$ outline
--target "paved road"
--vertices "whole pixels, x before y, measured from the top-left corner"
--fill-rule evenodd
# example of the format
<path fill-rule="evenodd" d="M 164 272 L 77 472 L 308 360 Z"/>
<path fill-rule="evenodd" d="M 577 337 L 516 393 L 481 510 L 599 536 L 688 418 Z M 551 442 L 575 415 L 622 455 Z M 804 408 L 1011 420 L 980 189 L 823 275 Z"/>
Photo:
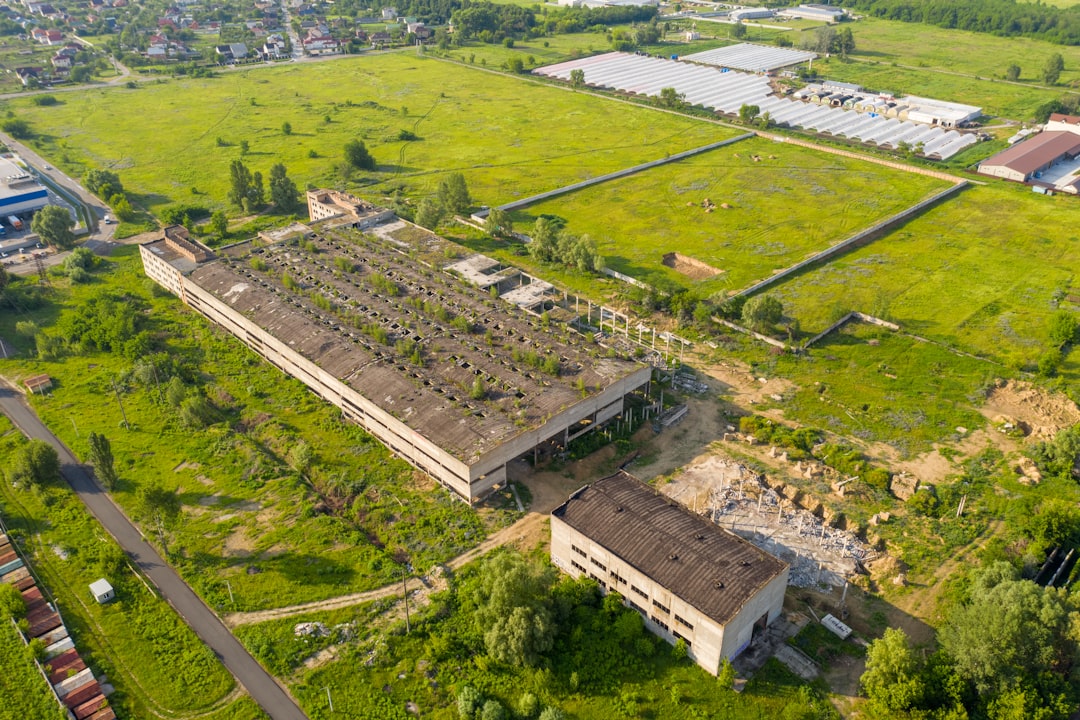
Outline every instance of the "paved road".
<path fill-rule="evenodd" d="M 71 453 L 41 422 L 34 412 L 24 403 L 21 394 L 0 383 L 0 408 L 26 436 L 47 441 L 58 450 L 64 476 L 88 508 L 150 579 L 161 593 L 195 632 L 215 653 L 240 683 L 273 720 L 308 720 L 304 714 L 287 693 L 254 659 L 225 627 L 220 620 L 162 559 Z"/>

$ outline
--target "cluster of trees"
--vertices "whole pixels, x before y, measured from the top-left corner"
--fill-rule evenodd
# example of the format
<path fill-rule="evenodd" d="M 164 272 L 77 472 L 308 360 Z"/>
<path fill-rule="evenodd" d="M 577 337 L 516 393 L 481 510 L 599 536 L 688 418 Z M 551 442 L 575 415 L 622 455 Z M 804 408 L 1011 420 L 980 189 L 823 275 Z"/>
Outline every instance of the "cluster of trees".
<path fill-rule="evenodd" d="M 1059 8 L 1049 4 L 1015 2 L 1011 0 L 844 0 L 842 4 L 877 17 L 906 22 L 934 25 L 938 27 L 988 33 L 1001 36 L 1026 36 L 1066 45 L 1080 44 L 1080 7 Z"/>
<path fill-rule="evenodd" d="M 361 170 L 374 171 L 376 168 L 376 162 L 363 141 L 354 139 L 346 144 L 344 148 L 345 167 L 347 172 L 355 170 Z"/>
<path fill-rule="evenodd" d="M 630 28 L 613 30 L 608 33 L 608 39 L 615 51 L 632 51 L 641 46 L 654 44 L 660 39 L 662 32 L 655 15 L 649 22 L 637 25 Z"/>
<path fill-rule="evenodd" d="M 40 486 L 57 482 L 61 479 L 59 457 L 57 451 L 44 440 L 31 439 L 15 452 L 9 471 L 11 480 L 17 483 L 27 483 Z"/>
<path fill-rule="evenodd" d="M 87 283 L 92 279 L 91 270 L 98 264 L 99 260 L 93 252 L 84 246 L 74 249 L 64 262 L 62 266 L 63 273 L 74 283 Z"/>
<path fill-rule="evenodd" d="M 497 4 L 489 2 L 477 2 L 457 10 L 453 14 L 454 35 L 460 33 L 462 39 L 474 39 L 484 42 L 501 42 L 504 38 L 527 36 L 535 25 L 535 16 L 532 9 L 509 4 Z"/>
<path fill-rule="evenodd" d="M 603 257 L 599 254 L 595 242 L 587 235 L 576 236 L 566 231 L 558 221 L 542 216 L 535 223 L 531 242 L 528 246 L 528 251 L 533 258 L 541 262 L 558 264 L 574 268 L 581 272 L 599 272 L 605 265 Z"/>
<path fill-rule="evenodd" d="M 472 204 L 472 200 L 463 173 L 450 173 L 440 183 L 434 198 L 425 198 L 419 202 L 415 216 L 415 223 L 430 229 L 437 227 L 448 214 L 468 214 Z"/>
<path fill-rule="evenodd" d="M 994 720 L 1065 720 L 1079 707 L 1080 687 L 1075 681 L 1080 662 L 1080 599 L 1064 589 L 1045 588 L 1020 578 L 1014 566 L 1001 561 L 975 573 L 965 594 L 947 615 L 939 633 L 940 650 L 929 656 L 913 647 L 903 630 L 891 629 L 870 645 L 862 687 L 870 702 L 871 717 L 894 718 L 901 712 L 913 717 L 953 720 L 982 717 Z"/>
<path fill-rule="evenodd" d="M 855 50 L 855 41 L 851 29 L 845 26 L 838 29 L 832 25 L 827 25 L 818 28 L 812 33 L 804 36 L 800 42 L 800 46 L 804 49 L 816 52 L 822 55 L 831 54 L 838 54 L 845 58 Z"/>
<path fill-rule="evenodd" d="M 446 44 L 472 39 L 484 42 L 501 42 L 508 38 L 519 38 L 580 32 L 596 27 L 643 24 L 630 30 L 619 30 L 609 34 L 609 39 L 617 49 L 629 49 L 654 42 L 660 37 L 660 31 L 656 24 L 657 11 L 656 7 L 618 6 L 597 8 L 569 7 L 554 9 L 544 8 L 540 21 L 532 8 L 486 2 L 465 3 L 460 1 L 460 7 L 451 14 L 455 31 L 452 37 L 446 37 Z"/>
<path fill-rule="evenodd" d="M 266 197 L 262 174 L 256 170 L 253 174 L 241 160 L 234 160 L 230 166 L 230 187 L 228 198 L 230 202 L 247 212 L 254 212 L 265 205 Z M 270 192 L 270 202 L 282 212 L 287 213 L 294 211 L 298 203 L 298 191 L 294 182 L 288 177 L 286 167 L 280 162 L 271 167 L 269 180 Z M 215 230 L 220 231 L 219 222 L 214 222 Z"/>
<path fill-rule="evenodd" d="M 136 214 L 129 200 L 119 177 L 116 173 L 108 170 L 93 169 L 84 174 L 83 183 L 88 190 L 106 202 L 120 220 L 129 222 L 135 219 Z"/>
<path fill-rule="evenodd" d="M 1042 66 L 1040 76 L 1044 83 L 1048 85 L 1056 85 L 1064 68 L 1064 59 L 1060 53 L 1053 53 Z M 1014 63 L 1006 68 L 1005 78 L 1013 83 L 1019 80 L 1022 70 L 1020 66 Z"/>

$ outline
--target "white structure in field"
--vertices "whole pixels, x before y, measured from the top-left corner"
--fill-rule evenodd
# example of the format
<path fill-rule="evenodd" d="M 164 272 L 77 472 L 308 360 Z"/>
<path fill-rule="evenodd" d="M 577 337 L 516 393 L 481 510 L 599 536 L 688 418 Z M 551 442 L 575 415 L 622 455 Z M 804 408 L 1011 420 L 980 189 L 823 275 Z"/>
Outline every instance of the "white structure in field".
<path fill-rule="evenodd" d="M 98 579 L 89 585 L 89 588 L 96 601 L 100 604 L 104 604 L 115 598 L 115 590 L 106 579 Z"/>
<path fill-rule="evenodd" d="M 682 638 L 691 658 L 715 676 L 723 659 L 737 656 L 781 614 L 789 572 L 789 566 L 743 539 L 702 518 L 623 471 L 582 488 L 551 513 L 551 555 L 553 563 L 571 575 L 593 577 L 604 592 L 618 592 L 629 606 L 641 613 L 649 629 L 672 644 Z"/>

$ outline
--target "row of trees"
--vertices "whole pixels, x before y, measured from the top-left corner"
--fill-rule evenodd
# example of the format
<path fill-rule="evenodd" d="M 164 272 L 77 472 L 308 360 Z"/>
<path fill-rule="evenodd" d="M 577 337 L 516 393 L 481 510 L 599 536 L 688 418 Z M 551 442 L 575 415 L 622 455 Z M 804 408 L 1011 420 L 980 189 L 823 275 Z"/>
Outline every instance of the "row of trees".
<path fill-rule="evenodd" d="M 844 0 L 843 5 L 875 16 L 898 21 L 933 25 L 944 28 L 952 28 L 1005 36 L 1027 36 L 1065 45 L 1080 45 L 1080 7 L 1059 8 L 1049 4 L 1015 2 L 1011 0 Z"/>
<path fill-rule="evenodd" d="M 89 191 L 106 202 L 120 220 L 128 222 L 135 220 L 136 214 L 119 177 L 114 171 L 99 169 L 92 169 L 84 175 L 83 184 Z"/>
<path fill-rule="evenodd" d="M 240 160 L 234 160 L 230 166 L 230 188 L 228 196 L 229 202 L 250 213 L 259 209 L 266 204 L 266 196 L 262 174 L 258 171 L 253 172 Z M 298 191 L 294 182 L 288 177 L 286 167 L 280 162 L 271 167 L 269 179 L 270 202 L 281 211 L 287 213 L 294 211 L 298 204 Z"/>
<path fill-rule="evenodd" d="M 450 173 L 439 184 L 435 197 L 422 199 L 416 208 L 415 223 L 434 230 L 448 214 L 467 214 L 471 208 L 472 200 L 464 176 L 460 173 Z"/>
<path fill-rule="evenodd" d="M 576 236 L 563 229 L 559 223 L 549 218 L 541 217 L 535 223 L 531 242 L 528 246 L 529 255 L 541 262 L 558 264 L 573 268 L 581 272 L 598 272 L 604 268 L 604 259 L 599 253 L 595 243 L 588 235 Z"/>
<path fill-rule="evenodd" d="M 1040 71 L 1040 77 L 1046 85 L 1056 85 L 1060 77 L 1061 73 L 1064 69 L 1064 57 L 1059 53 L 1053 53 L 1045 62 Z M 1018 64 L 1013 63 L 1007 67 L 1005 75 L 1006 79 L 1012 82 L 1017 82 L 1020 78 L 1022 70 Z"/>

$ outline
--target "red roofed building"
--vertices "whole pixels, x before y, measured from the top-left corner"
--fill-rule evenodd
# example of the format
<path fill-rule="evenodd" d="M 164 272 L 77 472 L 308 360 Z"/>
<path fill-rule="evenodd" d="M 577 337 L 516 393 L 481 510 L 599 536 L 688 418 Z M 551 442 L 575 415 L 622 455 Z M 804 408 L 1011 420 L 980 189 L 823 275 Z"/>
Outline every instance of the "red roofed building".
<path fill-rule="evenodd" d="M 1037 179 L 1041 174 L 1052 166 L 1063 161 L 1071 161 L 1080 155 L 1080 131 L 1073 132 L 1052 130 L 1043 132 L 1008 149 L 995 155 L 979 164 L 978 173 L 1023 183 Z"/>

